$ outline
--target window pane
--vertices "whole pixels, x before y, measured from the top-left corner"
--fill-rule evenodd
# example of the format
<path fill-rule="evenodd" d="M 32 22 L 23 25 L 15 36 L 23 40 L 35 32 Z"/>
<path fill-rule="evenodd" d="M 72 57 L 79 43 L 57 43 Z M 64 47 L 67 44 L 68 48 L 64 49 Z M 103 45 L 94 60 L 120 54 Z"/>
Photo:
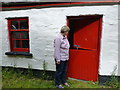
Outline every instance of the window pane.
<path fill-rule="evenodd" d="M 20 29 L 28 29 L 28 20 L 21 20 L 20 23 Z"/>
<path fill-rule="evenodd" d="M 14 39 L 20 39 L 20 32 L 13 32 L 13 35 Z"/>
<path fill-rule="evenodd" d="M 22 40 L 22 48 L 29 48 L 29 40 Z"/>
<path fill-rule="evenodd" d="M 11 21 L 11 29 L 18 29 L 18 21 Z"/>
<path fill-rule="evenodd" d="M 20 48 L 20 40 L 14 40 L 14 48 Z"/>
<path fill-rule="evenodd" d="M 27 31 L 23 31 L 22 33 L 21 31 L 22 37 L 22 39 L 29 39 L 29 36 Z"/>

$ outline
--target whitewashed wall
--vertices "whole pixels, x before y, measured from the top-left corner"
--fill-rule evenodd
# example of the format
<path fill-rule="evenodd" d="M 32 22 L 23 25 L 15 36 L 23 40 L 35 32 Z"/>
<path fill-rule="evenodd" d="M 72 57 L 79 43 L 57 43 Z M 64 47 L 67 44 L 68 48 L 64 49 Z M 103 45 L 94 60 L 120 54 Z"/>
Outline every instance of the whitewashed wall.
<path fill-rule="evenodd" d="M 2 24 L 0 24 L 0 66 L 3 66 L 2 65 Z M 2 68 L 0 67 L 0 89 L 2 89 L 2 71 L 1 73 Z M 2 23 L 1 20 L 2 15 L 1 17 L 1 11 L 0 13 L 0 23 Z"/>
<path fill-rule="evenodd" d="M 2 66 L 2 23 L 1 18 L 2 20 L 2 15 L 0 11 L 0 24 L 1 22 L 0 27 L 0 66 Z"/>
<path fill-rule="evenodd" d="M 56 35 L 57 34 L 58 34 L 61 27 L 61 26 L 66 25 L 66 16 L 70 16 L 87 15 L 91 15 L 98 14 L 103 15 L 103 19 L 102 36 L 101 45 L 100 62 L 100 66 L 99 71 L 100 75 L 111 75 L 112 71 L 113 71 L 115 66 L 117 65 L 118 67 L 118 5 L 113 5 L 109 6 L 86 6 L 66 7 L 54 8 L 34 9 L 27 10 L 11 11 L 6 11 L 2 12 L 2 28 L 2 43 L 3 46 L 2 51 L 2 66 L 14 66 L 27 68 L 29 63 L 34 69 L 41 69 L 43 68 L 43 64 L 42 66 L 44 60 L 48 63 L 47 68 L 49 70 L 55 71 L 55 65 L 53 55 L 54 50 L 53 47 L 53 41 Z M 11 51 L 9 49 L 8 31 L 7 28 L 7 20 L 4 18 L 13 17 L 25 17 L 23 16 L 27 16 L 29 17 L 30 29 L 30 51 L 33 55 L 33 58 L 17 57 L 10 57 L 6 55 L 5 56 L 5 52 Z M 118 74 L 118 71 L 116 71 L 116 74 Z"/>
<path fill-rule="evenodd" d="M 119 49 L 118 50 L 119 53 L 118 52 L 119 57 L 118 55 L 118 74 L 120 77 L 120 52 L 119 52 L 120 50 L 120 45 L 119 47 L 120 43 L 120 4 L 118 7 L 118 31 L 119 29 L 118 33 L 119 37 L 118 38 L 119 43 L 118 44 Z"/>

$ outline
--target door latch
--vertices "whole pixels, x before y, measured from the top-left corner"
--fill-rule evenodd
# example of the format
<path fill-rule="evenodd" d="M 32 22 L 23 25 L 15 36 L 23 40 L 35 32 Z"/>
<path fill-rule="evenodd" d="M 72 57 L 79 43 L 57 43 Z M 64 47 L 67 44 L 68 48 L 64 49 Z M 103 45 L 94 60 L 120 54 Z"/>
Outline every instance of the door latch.
<path fill-rule="evenodd" d="M 77 51 L 80 46 L 81 45 L 75 45 L 73 46 L 77 48 Z"/>

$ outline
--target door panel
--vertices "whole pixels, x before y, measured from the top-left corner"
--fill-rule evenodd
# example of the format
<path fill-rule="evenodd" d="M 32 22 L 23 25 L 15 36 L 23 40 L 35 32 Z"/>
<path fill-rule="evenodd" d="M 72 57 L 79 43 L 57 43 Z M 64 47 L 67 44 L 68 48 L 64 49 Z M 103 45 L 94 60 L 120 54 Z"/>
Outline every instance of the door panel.
<path fill-rule="evenodd" d="M 71 49 L 70 51 L 70 55 L 69 66 L 68 66 L 70 71 L 68 72 L 68 76 L 72 78 L 74 78 L 84 80 L 96 81 L 97 79 L 97 74 L 98 72 L 96 67 L 97 65 L 96 61 L 97 59 L 96 51 L 91 51 L 93 52 L 84 50 L 79 50 Z"/>
<path fill-rule="evenodd" d="M 68 36 L 71 47 L 70 50 L 70 57 L 68 65 L 68 71 L 67 73 L 68 77 L 84 80 L 95 81 L 99 80 L 98 79 L 98 72 L 99 52 L 100 36 L 99 34 L 101 33 L 100 30 L 101 24 L 100 16 L 96 17 L 98 16 L 88 16 L 84 17 L 84 18 L 79 16 L 79 17 L 75 18 L 77 17 L 68 18 L 68 25 L 70 28 L 71 29 L 69 34 Z M 81 47 L 76 47 L 79 46 Z"/>
<path fill-rule="evenodd" d="M 97 39 L 98 35 L 98 30 L 99 24 L 99 20 L 94 19 L 90 20 L 84 19 L 86 20 L 78 20 L 73 23 L 77 23 L 73 26 L 76 27 L 74 31 L 74 45 L 80 45 L 81 47 L 81 48 L 96 49 L 97 49 L 97 43 L 98 37 Z"/>

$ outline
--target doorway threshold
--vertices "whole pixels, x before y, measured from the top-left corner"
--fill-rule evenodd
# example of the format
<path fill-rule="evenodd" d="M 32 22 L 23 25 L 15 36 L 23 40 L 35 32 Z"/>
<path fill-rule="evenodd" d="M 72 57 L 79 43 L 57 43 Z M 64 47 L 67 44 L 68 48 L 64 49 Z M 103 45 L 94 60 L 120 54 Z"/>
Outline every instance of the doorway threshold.
<path fill-rule="evenodd" d="M 89 82 L 89 81 L 78 79 L 68 77 L 69 80 L 73 80 L 85 82 Z"/>

